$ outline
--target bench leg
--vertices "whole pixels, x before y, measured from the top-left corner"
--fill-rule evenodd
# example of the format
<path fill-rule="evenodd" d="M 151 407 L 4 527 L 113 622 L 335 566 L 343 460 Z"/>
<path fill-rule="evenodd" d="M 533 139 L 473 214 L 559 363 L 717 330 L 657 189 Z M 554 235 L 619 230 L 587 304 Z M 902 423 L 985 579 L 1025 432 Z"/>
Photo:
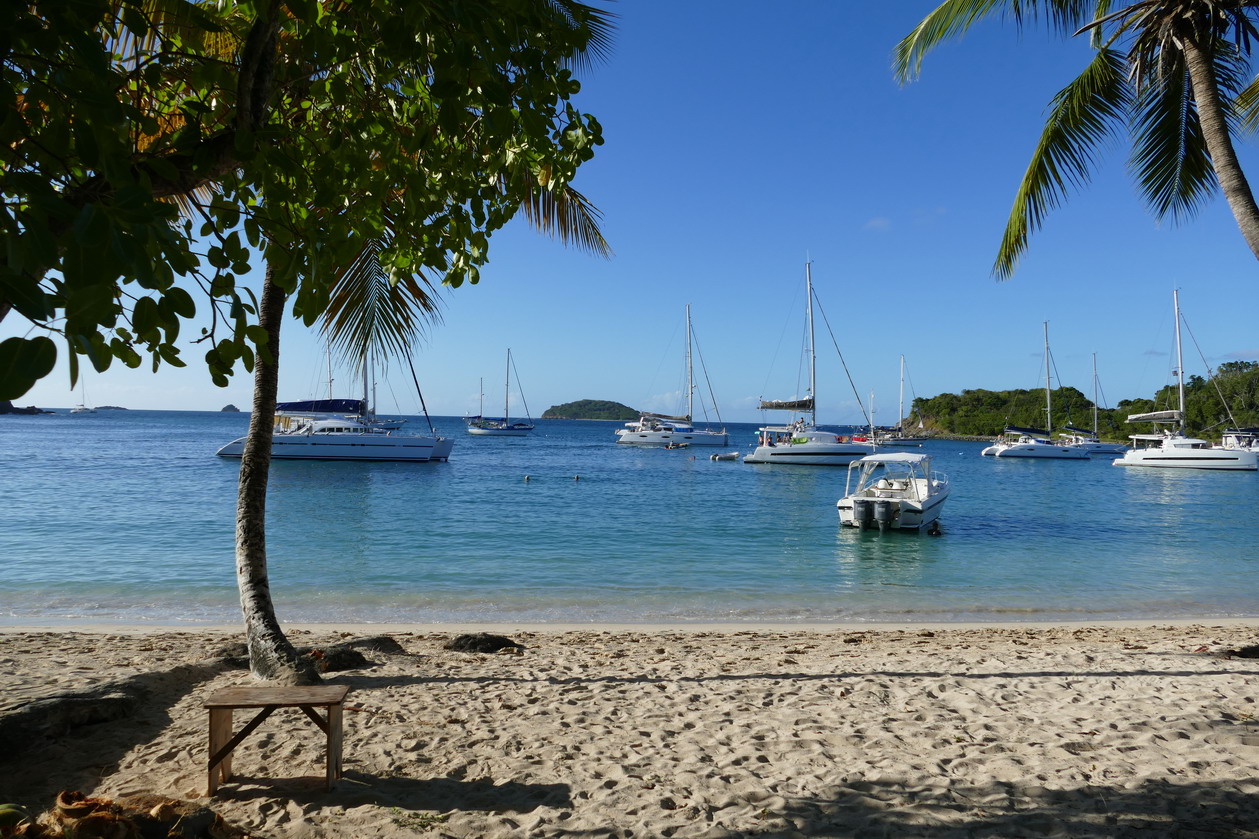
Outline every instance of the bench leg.
<path fill-rule="evenodd" d="M 212 757 L 228 743 L 232 735 L 233 710 L 229 708 L 212 708 L 209 712 L 209 747 L 208 756 Z M 217 764 L 210 765 L 208 769 L 208 795 L 213 797 L 219 784 L 230 779 L 231 773 L 231 754 L 227 753 Z"/>
<path fill-rule="evenodd" d="M 340 703 L 328 706 L 327 725 L 327 754 L 326 763 L 327 789 L 332 790 L 335 781 L 341 778 L 342 772 L 341 760 L 343 735 L 342 720 L 342 707 Z"/>

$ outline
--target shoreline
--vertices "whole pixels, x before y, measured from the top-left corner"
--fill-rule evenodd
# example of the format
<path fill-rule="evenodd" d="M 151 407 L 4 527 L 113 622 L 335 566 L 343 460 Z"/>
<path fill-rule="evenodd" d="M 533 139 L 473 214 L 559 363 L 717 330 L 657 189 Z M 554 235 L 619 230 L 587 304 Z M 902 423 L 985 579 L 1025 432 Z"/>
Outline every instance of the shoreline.
<path fill-rule="evenodd" d="M 938 622 L 924 621 L 898 622 L 769 622 L 623 623 L 617 622 L 561 623 L 498 622 L 404 623 L 382 622 L 281 623 L 282 630 L 309 633 L 329 632 L 374 635 L 397 633 L 427 634 L 484 632 L 506 634 L 513 632 L 547 634 L 606 632 L 623 634 L 682 633 L 734 634 L 764 632 L 780 633 L 796 631 L 809 633 L 918 631 L 1047 629 L 1188 627 L 1205 626 L 1259 628 L 1259 617 L 1206 617 L 1112 619 Z M 35 632 L 62 632 L 139 634 L 150 633 L 217 633 L 244 632 L 243 624 L 208 623 L 204 624 L 183 623 L 87 622 L 67 622 L 0 624 L 0 635 Z"/>

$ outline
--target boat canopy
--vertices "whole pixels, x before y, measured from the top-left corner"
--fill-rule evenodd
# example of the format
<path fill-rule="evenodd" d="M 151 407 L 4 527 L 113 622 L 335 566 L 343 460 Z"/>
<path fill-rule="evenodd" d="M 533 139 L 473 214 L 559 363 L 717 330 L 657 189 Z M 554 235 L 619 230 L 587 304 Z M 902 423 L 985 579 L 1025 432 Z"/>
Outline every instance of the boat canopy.
<path fill-rule="evenodd" d="M 1035 436 L 1048 436 L 1049 432 L 1045 430 L 1030 428 L 1010 426 L 1005 427 L 1005 433 L 1013 433 L 1030 435 Z"/>
<path fill-rule="evenodd" d="M 670 421 L 687 422 L 691 421 L 691 416 L 674 416 L 648 412 L 642 412 L 641 416 L 648 417 Z"/>
<path fill-rule="evenodd" d="M 307 413 L 354 414 L 360 415 L 365 413 L 365 402 L 360 399 L 343 399 L 328 399 L 300 401 L 277 403 L 276 410 L 280 412 Z"/>
<path fill-rule="evenodd" d="M 1127 419 L 1128 423 L 1137 422 L 1179 422 L 1184 418 L 1180 410 L 1166 410 L 1153 412 L 1129 415 Z"/>
<path fill-rule="evenodd" d="M 1092 435 L 1094 433 L 1089 429 L 1085 429 L 1070 425 L 1063 425 L 1061 430 L 1078 434 Z"/>
<path fill-rule="evenodd" d="M 759 409 L 764 410 L 778 410 L 811 411 L 814 409 L 814 401 L 811 397 L 807 399 L 783 401 L 768 401 L 762 400 L 759 404 Z"/>
<path fill-rule="evenodd" d="M 930 455 L 922 453 L 894 452 L 886 452 L 867 455 L 849 465 L 854 466 L 859 463 L 871 464 L 869 463 L 880 464 L 892 463 L 903 464 L 916 464 L 930 460 Z"/>

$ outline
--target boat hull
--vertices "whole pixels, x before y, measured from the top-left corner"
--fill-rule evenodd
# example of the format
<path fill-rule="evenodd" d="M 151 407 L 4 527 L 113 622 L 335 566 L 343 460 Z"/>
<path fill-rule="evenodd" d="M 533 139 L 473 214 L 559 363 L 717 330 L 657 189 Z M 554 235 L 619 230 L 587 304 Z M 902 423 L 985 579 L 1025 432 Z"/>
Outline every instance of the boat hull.
<path fill-rule="evenodd" d="M 480 436 L 525 437 L 532 433 L 533 427 L 523 428 L 489 428 L 469 426 L 466 432 L 471 435 Z"/>
<path fill-rule="evenodd" d="M 1113 461 L 1113 465 L 1139 467 L 1234 471 L 1255 471 L 1259 466 L 1256 453 L 1239 450 L 1211 449 L 1194 449 L 1184 450 L 1151 448 L 1127 451 L 1124 456 Z"/>
<path fill-rule="evenodd" d="M 1026 444 L 1010 445 L 997 444 L 986 448 L 982 450 L 981 455 L 1005 458 L 1077 459 L 1087 459 L 1089 455 L 1088 450 L 1067 446 Z"/>
<path fill-rule="evenodd" d="M 679 447 L 679 443 L 689 446 L 729 446 L 729 435 L 724 432 L 692 431 L 683 432 L 662 430 L 652 431 L 638 431 L 630 429 L 619 429 L 617 443 L 627 445 L 664 447 L 671 446 Z"/>
<path fill-rule="evenodd" d="M 271 458 L 275 460 L 372 461 L 411 462 L 447 462 L 453 447 L 453 440 L 448 438 L 420 436 L 355 434 L 279 435 L 273 437 Z M 215 454 L 222 457 L 242 457 L 245 439 L 242 437 L 220 448 Z"/>
<path fill-rule="evenodd" d="M 808 442 L 799 444 L 788 443 L 771 446 L 761 445 L 743 459 L 745 463 L 760 464 L 824 465 L 845 466 L 871 453 L 873 447 L 842 443 L 830 443 Z"/>
<path fill-rule="evenodd" d="M 949 493 L 945 490 L 929 497 L 926 501 L 921 503 L 903 499 L 891 499 L 899 504 L 899 510 L 889 529 L 908 530 L 921 530 L 928 527 L 938 520 L 942 512 L 944 503 Z M 853 498 L 849 497 L 838 501 L 837 507 L 841 525 L 852 527 L 862 527 L 854 514 Z"/>

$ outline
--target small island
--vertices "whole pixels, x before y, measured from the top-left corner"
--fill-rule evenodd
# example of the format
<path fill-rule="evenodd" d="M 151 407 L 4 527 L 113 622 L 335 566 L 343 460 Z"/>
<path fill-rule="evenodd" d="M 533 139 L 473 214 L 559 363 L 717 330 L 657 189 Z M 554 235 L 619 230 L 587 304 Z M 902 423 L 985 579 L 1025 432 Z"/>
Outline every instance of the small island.
<path fill-rule="evenodd" d="M 34 415 L 39 414 L 48 414 L 56 412 L 41 409 L 35 406 L 30 406 L 23 408 L 14 406 L 11 400 L 0 400 L 0 414 Z"/>
<path fill-rule="evenodd" d="M 240 412 L 240 409 L 233 404 L 228 404 L 222 408 L 220 412 Z"/>
<path fill-rule="evenodd" d="M 551 407 L 542 413 L 542 419 L 601 420 L 626 421 L 638 419 L 640 412 L 623 404 L 612 401 L 584 399 Z"/>

